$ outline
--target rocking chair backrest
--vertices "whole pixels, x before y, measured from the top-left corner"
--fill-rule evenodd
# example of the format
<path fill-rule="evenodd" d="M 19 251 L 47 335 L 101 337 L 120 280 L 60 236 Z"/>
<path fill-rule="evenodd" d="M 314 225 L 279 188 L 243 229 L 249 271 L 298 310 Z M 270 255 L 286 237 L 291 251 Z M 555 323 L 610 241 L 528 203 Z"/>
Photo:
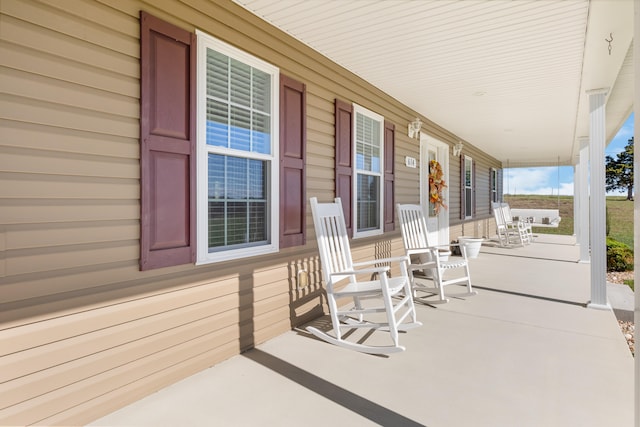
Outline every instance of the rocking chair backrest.
<path fill-rule="evenodd" d="M 493 206 L 494 217 L 498 228 L 504 228 L 505 226 L 505 220 L 503 214 L 503 207 L 501 203 L 497 202 L 492 202 Z"/>
<path fill-rule="evenodd" d="M 507 224 L 513 223 L 513 219 L 509 205 L 506 203 L 502 203 L 502 212 L 504 220 Z"/>
<path fill-rule="evenodd" d="M 353 265 L 343 211 L 340 198 L 336 198 L 334 203 L 318 203 L 317 198 L 313 197 L 310 200 L 324 280 L 327 285 L 331 286 L 342 277 L 335 278 L 332 274 L 347 270 L 353 270 Z"/>
<path fill-rule="evenodd" d="M 407 251 L 418 249 L 423 249 L 429 247 L 428 234 L 426 223 L 421 206 L 415 205 L 404 204 L 397 206 L 403 241 L 404 246 Z"/>

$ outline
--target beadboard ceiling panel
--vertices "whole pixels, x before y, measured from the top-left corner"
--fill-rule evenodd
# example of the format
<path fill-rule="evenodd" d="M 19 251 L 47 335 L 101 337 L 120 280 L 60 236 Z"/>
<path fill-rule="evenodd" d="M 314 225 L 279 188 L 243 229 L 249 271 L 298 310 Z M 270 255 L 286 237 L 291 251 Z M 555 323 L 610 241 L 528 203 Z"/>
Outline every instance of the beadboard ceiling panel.
<path fill-rule="evenodd" d="M 609 102 L 613 108 L 607 115 L 607 137 L 611 139 L 631 110 L 632 95 L 627 89 L 633 82 L 632 62 L 628 56 L 633 30 L 633 2 L 629 0 L 419 0 L 233 0 L 240 5 L 371 83 L 419 113 L 510 166 L 573 164 L 576 160 L 578 138 L 588 135 L 588 102 L 585 92 L 591 89 L 610 88 Z M 610 55 L 605 39 L 612 33 L 614 38 Z"/>

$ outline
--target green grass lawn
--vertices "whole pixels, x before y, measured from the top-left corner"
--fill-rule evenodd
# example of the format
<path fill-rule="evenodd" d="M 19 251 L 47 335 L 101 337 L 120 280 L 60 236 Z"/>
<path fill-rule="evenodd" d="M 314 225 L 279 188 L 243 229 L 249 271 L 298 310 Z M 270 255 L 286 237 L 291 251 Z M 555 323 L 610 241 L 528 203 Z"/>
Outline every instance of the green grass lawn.
<path fill-rule="evenodd" d="M 538 233 L 570 235 L 574 234 L 573 196 L 512 195 L 504 195 L 504 201 L 508 203 L 511 208 L 532 209 L 559 209 L 562 220 L 558 228 L 533 228 L 534 233 Z M 626 244 L 633 249 L 634 245 L 634 202 L 626 200 L 626 197 L 616 196 L 607 196 L 607 202 L 609 237 Z M 633 280 L 625 281 L 633 290 Z"/>
<path fill-rule="evenodd" d="M 632 290 L 634 290 L 634 280 L 632 279 L 628 280 L 626 280 L 625 279 L 624 284 L 628 285 L 631 289 Z"/>
<path fill-rule="evenodd" d="M 558 209 L 562 220 L 557 228 L 551 228 L 533 227 L 533 233 L 569 235 L 574 235 L 573 196 L 554 196 L 532 195 L 504 195 L 504 201 L 508 203 L 511 208 L 524 209 Z"/>
<path fill-rule="evenodd" d="M 504 200 L 509 204 L 511 208 L 532 209 L 559 209 L 560 215 L 562 219 L 558 228 L 534 228 L 534 232 L 540 233 L 570 235 L 574 234 L 574 229 L 573 196 L 567 196 L 517 195 L 505 195 Z M 633 248 L 633 215 L 634 203 L 625 199 L 625 197 L 615 196 L 609 196 L 607 199 L 607 207 L 609 219 L 609 237 L 624 243 Z"/>
<path fill-rule="evenodd" d="M 634 205 L 634 201 L 629 201 L 624 197 L 607 197 L 607 207 L 609 218 L 609 237 L 624 243 L 633 248 L 634 244 L 633 232 L 634 224 L 633 226 Z"/>

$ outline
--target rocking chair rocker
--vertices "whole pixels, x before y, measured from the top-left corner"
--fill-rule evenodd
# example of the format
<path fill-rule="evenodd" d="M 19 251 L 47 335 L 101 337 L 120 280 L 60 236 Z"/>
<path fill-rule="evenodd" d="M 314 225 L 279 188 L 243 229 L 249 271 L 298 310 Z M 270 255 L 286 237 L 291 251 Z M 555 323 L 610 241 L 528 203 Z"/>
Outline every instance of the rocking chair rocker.
<path fill-rule="evenodd" d="M 422 325 L 416 319 L 416 314 L 411 292 L 410 282 L 406 266 L 406 257 L 379 259 L 356 263 L 352 261 L 348 237 L 340 198 L 336 198 L 334 203 L 319 203 L 315 197 L 310 199 L 328 303 L 335 337 L 314 327 L 306 327 L 308 331 L 320 339 L 344 348 L 371 354 L 387 354 L 404 351 L 404 347 L 399 345 L 399 332 Z M 375 346 L 345 341 L 342 331 L 343 329 L 364 328 L 386 330 L 390 332 L 393 344 L 388 346 Z M 397 277 L 389 277 L 390 267 L 379 265 L 398 261 L 402 273 Z M 379 322 L 382 316 L 378 315 L 375 321 L 365 321 L 365 314 L 386 313 L 386 321 Z M 353 298 L 353 307 L 338 306 L 338 299 Z M 359 281 L 358 275 L 377 275 L 377 280 Z M 365 299 L 377 300 L 378 304 L 374 307 L 361 304 Z M 410 322 L 402 323 L 409 318 Z"/>

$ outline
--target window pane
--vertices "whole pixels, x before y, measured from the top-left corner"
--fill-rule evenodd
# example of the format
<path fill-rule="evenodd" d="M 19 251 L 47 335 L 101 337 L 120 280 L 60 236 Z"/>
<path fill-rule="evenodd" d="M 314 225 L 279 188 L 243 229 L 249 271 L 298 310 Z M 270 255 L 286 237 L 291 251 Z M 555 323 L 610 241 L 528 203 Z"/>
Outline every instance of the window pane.
<path fill-rule="evenodd" d="M 253 71 L 253 88 L 252 105 L 253 109 L 265 113 L 270 113 L 270 107 L 271 99 L 270 95 L 271 79 L 270 75 L 254 68 Z"/>
<path fill-rule="evenodd" d="M 356 168 L 359 170 L 366 170 L 365 165 L 364 144 L 360 141 L 356 140 Z"/>
<path fill-rule="evenodd" d="M 212 202 L 210 198 L 209 203 L 209 213 L 208 217 L 209 221 L 209 248 L 213 248 L 225 245 L 225 202 Z"/>
<path fill-rule="evenodd" d="M 266 154 L 271 154 L 271 149 L 270 142 L 271 138 L 270 123 L 270 117 L 266 115 L 258 113 L 254 113 L 253 117 L 252 136 L 252 150 L 250 151 Z"/>
<path fill-rule="evenodd" d="M 251 106 L 251 66 L 238 61 L 234 59 L 231 59 L 230 64 L 231 81 L 230 90 L 230 102 L 248 108 Z"/>
<path fill-rule="evenodd" d="M 381 170 L 381 163 L 380 148 L 376 146 L 373 146 L 371 152 L 371 170 L 374 172 L 380 172 Z"/>
<path fill-rule="evenodd" d="M 208 48 L 207 55 L 207 121 L 206 138 L 209 145 L 265 154 L 271 154 L 271 88 L 272 80 L 271 75 Z"/>
<path fill-rule="evenodd" d="M 206 136 L 207 144 L 217 146 L 228 147 L 228 112 L 227 105 L 217 101 L 209 99 L 207 102 L 207 113 Z"/>
<path fill-rule="evenodd" d="M 226 177 L 227 181 L 226 196 L 227 199 L 238 200 L 247 198 L 247 159 L 232 157 L 226 157 Z"/>
<path fill-rule="evenodd" d="M 209 199 L 221 199 L 225 197 L 225 159 L 223 156 L 210 154 L 208 158 L 208 195 Z"/>
<path fill-rule="evenodd" d="M 257 160 L 249 160 L 249 179 L 248 198 L 255 200 L 257 199 L 264 200 L 266 193 L 266 176 L 265 163 Z"/>
<path fill-rule="evenodd" d="M 465 213 L 466 217 L 471 217 L 472 215 L 472 191 L 470 188 L 466 188 L 468 189 L 465 189 Z"/>
<path fill-rule="evenodd" d="M 227 202 L 227 245 L 231 245 L 245 243 L 247 242 L 247 204 L 243 202 Z"/>
<path fill-rule="evenodd" d="M 363 231 L 380 228 L 380 204 L 379 196 L 380 192 L 379 177 L 361 174 L 357 174 L 357 231 Z"/>
<path fill-rule="evenodd" d="M 211 97 L 215 97 L 221 100 L 228 101 L 228 77 L 229 73 L 228 66 L 228 62 L 229 58 L 225 55 L 207 48 L 207 95 Z"/>
<path fill-rule="evenodd" d="M 356 128 L 355 130 L 357 135 L 359 135 L 359 140 L 364 140 L 363 133 L 364 135 L 364 123 L 365 117 L 364 115 L 360 113 L 356 113 Z"/>
<path fill-rule="evenodd" d="M 251 124 L 249 111 L 238 107 L 232 106 L 231 111 L 230 124 L 231 122 L 230 135 L 230 148 L 246 151 L 250 151 L 250 130 Z"/>
<path fill-rule="evenodd" d="M 253 202 L 249 203 L 249 207 L 250 211 L 249 216 L 249 243 L 263 242 L 267 240 L 267 205 L 265 200 L 261 202 Z"/>
<path fill-rule="evenodd" d="M 267 181 L 268 165 L 266 161 L 255 160 L 215 154 L 209 154 L 208 161 L 209 231 L 209 250 L 222 250 L 231 245 L 248 245 L 256 243 L 264 243 L 268 241 L 268 216 Z"/>
<path fill-rule="evenodd" d="M 364 115 L 360 113 L 356 113 L 356 169 L 380 173 L 381 169 L 381 143 L 380 122 Z"/>

